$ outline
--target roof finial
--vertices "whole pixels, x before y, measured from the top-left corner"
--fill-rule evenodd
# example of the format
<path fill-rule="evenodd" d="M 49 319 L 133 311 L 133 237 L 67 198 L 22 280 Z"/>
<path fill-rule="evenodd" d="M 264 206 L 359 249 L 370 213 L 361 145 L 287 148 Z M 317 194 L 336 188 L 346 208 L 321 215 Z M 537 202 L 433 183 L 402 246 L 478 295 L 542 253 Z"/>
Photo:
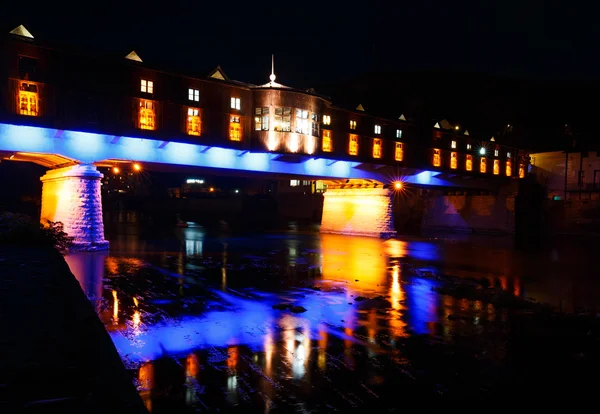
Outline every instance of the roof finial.
<path fill-rule="evenodd" d="M 272 70 L 271 74 L 269 78 L 270 78 L 271 82 L 274 82 L 276 78 L 276 75 L 274 73 L 274 54 L 272 54 Z"/>

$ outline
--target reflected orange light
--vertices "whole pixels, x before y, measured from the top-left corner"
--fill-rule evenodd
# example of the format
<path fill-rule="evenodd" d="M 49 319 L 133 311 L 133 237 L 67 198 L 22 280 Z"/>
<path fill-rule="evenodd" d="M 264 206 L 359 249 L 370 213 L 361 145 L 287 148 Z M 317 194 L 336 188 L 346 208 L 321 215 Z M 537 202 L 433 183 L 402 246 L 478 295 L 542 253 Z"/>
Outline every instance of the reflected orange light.
<path fill-rule="evenodd" d="M 113 302 L 113 323 L 115 324 L 119 323 L 118 322 L 119 304 L 116 290 L 112 290 Z"/>
<path fill-rule="evenodd" d="M 272 333 L 269 332 L 265 337 L 264 347 L 265 357 L 265 374 L 270 377 L 272 373 L 272 360 L 275 347 L 273 342 Z"/>
<path fill-rule="evenodd" d="M 141 322 L 141 315 L 139 311 L 140 310 L 135 310 L 132 318 L 133 326 L 134 330 L 138 330 L 139 326 Z"/>
<path fill-rule="evenodd" d="M 407 252 L 407 242 L 393 239 L 389 239 L 383 243 L 385 252 L 386 255 L 392 258 L 401 258 L 406 256 Z"/>
<path fill-rule="evenodd" d="M 140 164 L 136 163 L 135 164 L 134 162 L 133 167 L 135 171 L 140 171 L 141 169 L 141 168 Z"/>
<path fill-rule="evenodd" d="M 231 346 L 233 347 L 229 347 L 227 352 L 228 352 L 227 364 L 228 368 L 233 369 L 237 367 L 239 356 L 239 351 L 237 346 Z"/>
<path fill-rule="evenodd" d="M 148 411 L 152 412 L 151 390 L 153 386 L 153 378 L 154 372 L 152 363 L 144 363 L 139 369 L 138 375 L 139 385 L 140 392 L 139 393 Z"/>
<path fill-rule="evenodd" d="M 318 351 L 318 366 L 320 370 L 325 370 L 326 366 L 326 360 L 327 344 L 328 340 L 327 333 L 324 329 L 319 330 Z"/>
<path fill-rule="evenodd" d="M 197 358 L 195 354 L 191 353 L 193 354 L 188 355 L 186 359 L 186 376 L 189 377 L 196 377 L 199 371 L 199 363 Z"/>
<path fill-rule="evenodd" d="M 384 242 L 378 238 L 353 237 L 331 234 L 321 234 L 321 248 L 323 263 L 322 277 L 326 280 L 345 280 L 355 284 L 358 279 L 361 286 L 378 284 L 383 285 L 387 278 L 387 264 L 385 255 Z"/>

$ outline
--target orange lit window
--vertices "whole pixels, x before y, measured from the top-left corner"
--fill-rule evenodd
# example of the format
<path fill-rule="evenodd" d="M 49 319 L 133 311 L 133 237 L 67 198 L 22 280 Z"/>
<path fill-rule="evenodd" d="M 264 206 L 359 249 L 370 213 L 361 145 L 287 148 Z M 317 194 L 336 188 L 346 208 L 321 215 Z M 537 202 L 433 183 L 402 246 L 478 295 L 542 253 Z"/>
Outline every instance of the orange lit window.
<path fill-rule="evenodd" d="M 441 161 L 440 150 L 438 149 L 434 149 L 433 152 L 433 166 L 437 167 L 441 166 Z"/>
<path fill-rule="evenodd" d="M 193 108 L 188 108 L 187 121 L 187 133 L 190 135 L 194 135 L 199 136 L 201 132 L 201 121 L 199 111 L 199 109 Z"/>
<path fill-rule="evenodd" d="M 155 106 L 154 102 L 147 100 L 140 100 L 139 117 L 139 128 L 147 130 L 154 130 L 156 126 L 156 119 Z"/>
<path fill-rule="evenodd" d="M 327 130 L 323 130 L 322 148 L 323 152 L 331 152 L 332 150 L 332 144 L 331 131 Z"/>
<path fill-rule="evenodd" d="M 472 171 L 473 167 L 472 155 L 466 155 L 466 170 L 468 171 Z"/>
<path fill-rule="evenodd" d="M 482 173 L 486 173 L 487 169 L 487 162 L 485 157 L 481 157 L 480 162 L 480 172 Z"/>
<path fill-rule="evenodd" d="M 403 143 L 397 142 L 395 144 L 395 160 L 398 161 L 403 161 Z"/>
<path fill-rule="evenodd" d="M 519 178 L 524 178 L 525 176 L 525 168 L 524 164 L 519 164 Z"/>
<path fill-rule="evenodd" d="M 354 120 L 350 120 L 350 128 L 351 130 L 355 130 L 357 125 L 356 121 Z"/>
<path fill-rule="evenodd" d="M 359 146 L 358 137 L 357 135 L 350 135 L 349 144 L 349 154 L 352 155 L 358 155 Z"/>
<path fill-rule="evenodd" d="M 496 159 L 494 160 L 493 169 L 493 174 L 495 175 L 499 175 L 500 173 L 500 160 Z"/>
<path fill-rule="evenodd" d="M 381 158 L 382 156 L 382 143 L 381 139 L 374 139 L 373 142 L 373 158 Z"/>
<path fill-rule="evenodd" d="M 242 129 L 241 125 L 240 118 L 239 116 L 231 115 L 230 118 L 229 130 L 229 134 L 230 140 L 235 141 L 241 141 L 242 139 Z"/>
<path fill-rule="evenodd" d="M 458 159 L 456 151 L 451 153 L 450 168 L 453 169 L 457 169 L 458 165 Z"/>
<path fill-rule="evenodd" d="M 509 178 L 512 174 L 512 169 L 511 160 L 507 160 L 506 163 L 506 176 L 509 176 Z"/>
<path fill-rule="evenodd" d="M 23 115 L 34 116 L 39 116 L 38 93 L 38 89 L 36 84 L 25 82 L 21 82 L 19 90 L 18 98 L 19 106 L 19 114 Z"/>
<path fill-rule="evenodd" d="M 323 115 L 323 116 L 322 120 L 324 125 L 330 125 L 331 123 L 331 116 L 329 115 Z"/>

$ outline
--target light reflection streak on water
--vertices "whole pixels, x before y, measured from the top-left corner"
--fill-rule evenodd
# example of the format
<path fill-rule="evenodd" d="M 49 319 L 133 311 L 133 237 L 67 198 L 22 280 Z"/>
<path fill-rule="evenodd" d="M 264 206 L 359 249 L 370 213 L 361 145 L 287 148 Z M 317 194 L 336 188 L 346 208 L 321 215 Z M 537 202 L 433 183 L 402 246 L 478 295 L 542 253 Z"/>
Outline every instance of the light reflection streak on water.
<path fill-rule="evenodd" d="M 116 290 L 112 290 L 113 304 L 113 314 L 112 318 L 114 326 L 115 325 L 117 325 L 119 320 L 118 316 L 119 310 L 119 304 L 117 296 L 117 292 Z"/>

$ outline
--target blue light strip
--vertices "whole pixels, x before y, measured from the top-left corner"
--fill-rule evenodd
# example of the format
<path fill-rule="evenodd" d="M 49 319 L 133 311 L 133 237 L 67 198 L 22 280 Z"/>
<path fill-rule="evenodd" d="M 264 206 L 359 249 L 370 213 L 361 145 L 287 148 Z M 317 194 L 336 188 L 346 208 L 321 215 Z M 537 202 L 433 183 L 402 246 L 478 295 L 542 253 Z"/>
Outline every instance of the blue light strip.
<path fill-rule="evenodd" d="M 390 180 L 384 173 L 355 168 L 361 163 L 323 158 L 311 158 L 299 163 L 291 163 L 275 160 L 280 154 L 208 146 L 199 144 L 190 144 L 157 140 L 128 137 L 116 139 L 114 135 L 110 135 L 27 126 L 0 123 L 0 151 L 25 152 L 53 155 L 59 155 L 85 163 L 97 163 L 109 160 L 117 160 L 188 166 L 293 175 L 328 179 L 362 179 L 375 180 L 387 184 Z M 412 176 L 402 177 L 403 182 L 421 185 L 451 185 L 447 182 L 434 177 L 438 172 L 424 171 Z"/>

